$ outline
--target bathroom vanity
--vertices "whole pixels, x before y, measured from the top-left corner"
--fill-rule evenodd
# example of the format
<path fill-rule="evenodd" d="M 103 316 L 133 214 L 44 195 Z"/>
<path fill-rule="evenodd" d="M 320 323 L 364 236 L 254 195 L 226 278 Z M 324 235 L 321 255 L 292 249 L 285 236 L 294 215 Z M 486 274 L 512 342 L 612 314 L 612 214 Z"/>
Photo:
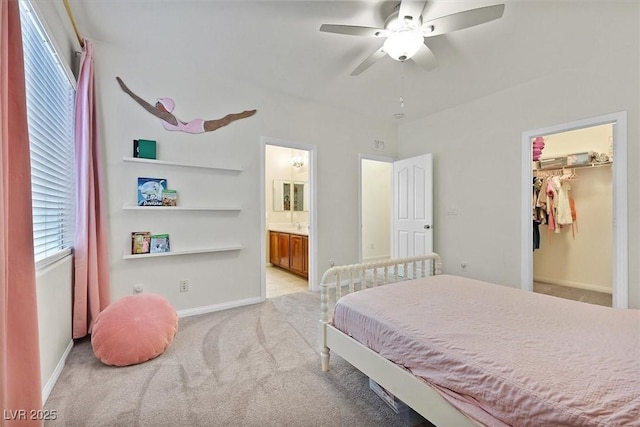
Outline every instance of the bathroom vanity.
<path fill-rule="evenodd" d="M 306 278 L 308 277 L 308 231 L 305 229 L 269 229 L 269 238 L 270 262 L 274 265 L 292 272 Z"/>

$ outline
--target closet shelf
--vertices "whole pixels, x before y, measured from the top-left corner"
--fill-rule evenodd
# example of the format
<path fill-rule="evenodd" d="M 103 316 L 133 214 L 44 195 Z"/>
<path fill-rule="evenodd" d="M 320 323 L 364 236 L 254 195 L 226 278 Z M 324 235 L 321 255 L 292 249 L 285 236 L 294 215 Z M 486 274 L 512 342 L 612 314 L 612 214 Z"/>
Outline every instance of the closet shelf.
<path fill-rule="evenodd" d="M 593 162 L 588 164 L 582 165 L 567 165 L 562 167 L 544 168 L 538 168 L 534 169 L 534 172 L 547 172 L 560 171 L 568 169 L 581 169 L 607 166 L 611 166 L 613 162 L 609 161 L 610 162 Z"/>
<path fill-rule="evenodd" d="M 125 210 L 131 210 L 154 211 L 238 211 L 242 210 L 241 206 L 146 206 L 128 205 L 124 205 L 122 209 Z"/>
<path fill-rule="evenodd" d="M 206 165 L 193 164 L 187 163 L 168 161 L 154 159 L 150 159 L 130 157 L 123 157 L 123 161 L 128 162 L 140 163 L 157 165 L 182 167 L 193 168 L 209 169 L 216 170 L 221 170 L 237 172 L 242 172 L 244 169 L 241 167 L 229 167 Z"/>
<path fill-rule="evenodd" d="M 213 248 L 206 248 L 189 250 L 175 251 L 161 253 L 139 254 L 131 255 L 133 254 L 123 254 L 123 259 L 137 259 L 159 257 L 173 256 L 184 255 L 196 254 L 209 253 L 241 250 L 243 245 L 235 245 L 233 246 Z"/>

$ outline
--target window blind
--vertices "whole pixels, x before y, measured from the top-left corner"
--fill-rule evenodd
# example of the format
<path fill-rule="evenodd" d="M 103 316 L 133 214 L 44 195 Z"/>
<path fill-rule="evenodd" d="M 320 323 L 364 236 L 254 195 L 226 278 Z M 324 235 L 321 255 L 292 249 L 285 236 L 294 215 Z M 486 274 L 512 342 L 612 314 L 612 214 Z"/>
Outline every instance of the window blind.
<path fill-rule="evenodd" d="M 25 69 L 28 126 L 31 157 L 31 173 L 35 261 L 37 262 L 73 246 L 74 204 L 75 194 L 74 169 L 74 112 L 75 90 L 66 73 L 42 25 L 28 2 L 21 0 L 20 2 Z"/>

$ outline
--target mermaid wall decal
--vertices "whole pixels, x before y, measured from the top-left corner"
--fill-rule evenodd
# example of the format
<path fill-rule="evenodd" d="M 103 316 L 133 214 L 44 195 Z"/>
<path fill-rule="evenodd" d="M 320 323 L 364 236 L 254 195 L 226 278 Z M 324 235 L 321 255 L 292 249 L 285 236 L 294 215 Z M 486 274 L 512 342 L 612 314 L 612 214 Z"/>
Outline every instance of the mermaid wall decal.
<path fill-rule="evenodd" d="M 120 77 L 115 77 L 123 91 L 129 95 L 146 110 L 160 119 L 164 128 L 170 131 L 180 131 L 193 134 L 196 134 L 213 131 L 219 128 L 227 125 L 237 120 L 253 116 L 257 110 L 246 110 L 240 113 L 236 113 L 228 114 L 221 119 L 205 120 L 199 118 L 193 119 L 187 122 L 180 120 L 172 113 L 175 108 L 175 102 L 170 98 L 161 98 L 153 105 L 141 98 L 129 89 Z"/>

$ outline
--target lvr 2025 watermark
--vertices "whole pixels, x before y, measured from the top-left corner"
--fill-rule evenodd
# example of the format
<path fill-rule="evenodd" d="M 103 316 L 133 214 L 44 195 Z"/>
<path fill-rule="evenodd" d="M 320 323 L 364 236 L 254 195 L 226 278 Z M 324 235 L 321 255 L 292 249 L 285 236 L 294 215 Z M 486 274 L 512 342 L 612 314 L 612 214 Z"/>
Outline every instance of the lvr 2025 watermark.
<path fill-rule="evenodd" d="M 18 409 L 14 410 L 10 409 L 8 410 L 3 410 L 3 420 L 55 420 L 57 417 L 57 410 L 34 410 Z"/>

